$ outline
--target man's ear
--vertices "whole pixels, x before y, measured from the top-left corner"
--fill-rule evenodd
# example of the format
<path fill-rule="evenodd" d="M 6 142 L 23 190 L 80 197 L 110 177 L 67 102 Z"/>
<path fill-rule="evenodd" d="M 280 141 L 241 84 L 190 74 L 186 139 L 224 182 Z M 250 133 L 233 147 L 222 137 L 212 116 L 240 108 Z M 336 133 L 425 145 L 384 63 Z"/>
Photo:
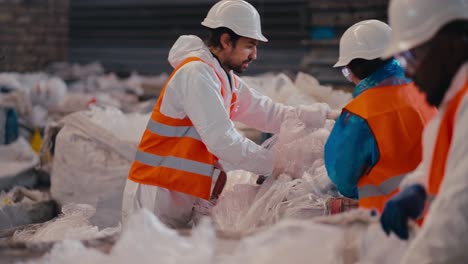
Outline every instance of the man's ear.
<path fill-rule="evenodd" d="M 220 38 L 220 43 L 223 49 L 227 49 L 226 48 L 232 47 L 232 44 L 230 35 L 227 33 L 223 33 Z"/>

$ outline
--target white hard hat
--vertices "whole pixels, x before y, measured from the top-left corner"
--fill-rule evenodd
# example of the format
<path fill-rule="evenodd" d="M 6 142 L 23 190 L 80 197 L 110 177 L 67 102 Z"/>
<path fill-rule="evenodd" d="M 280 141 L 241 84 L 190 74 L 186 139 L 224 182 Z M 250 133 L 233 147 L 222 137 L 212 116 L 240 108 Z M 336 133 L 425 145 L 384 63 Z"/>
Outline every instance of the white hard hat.
<path fill-rule="evenodd" d="M 376 20 L 365 20 L 355 24 L 346 30 L 340 40 L 339 54 L 339 58 L 334 67 L 340 67 L 348 65 L 353 59 L 361 59 L 372 60 L 381 57 L 388 46 L 390 40 L 391 28 L 383 22 Z"/>
<path fill-rule="evenodd" d="M 406 0 L 394 0 L 390 2 L 389 11 L 389 22 L 393 30 L 389 47 L 384 54 L 384 57 L 389 57 L 413 48 L 431 39 L 437 32 L 441 28 L 449 22 L 459 19 L 468 19 L 468 0 L 414 0 L 410 1 Z"/>
<path fill-rule="evenodd" d="M 254 39 L 265 42 L 269 41 L 262 35 L 261 28 L 260 16 L 257 10 L 252 5 L 245 1 L 241 0 L 223 0 L 216 3 L 209 11 L 206 17 L 201 24 L 207 27 L 213 29 L 221 27 L 225 27 L 230 29 L 237 34 L 237 35 Z"/>

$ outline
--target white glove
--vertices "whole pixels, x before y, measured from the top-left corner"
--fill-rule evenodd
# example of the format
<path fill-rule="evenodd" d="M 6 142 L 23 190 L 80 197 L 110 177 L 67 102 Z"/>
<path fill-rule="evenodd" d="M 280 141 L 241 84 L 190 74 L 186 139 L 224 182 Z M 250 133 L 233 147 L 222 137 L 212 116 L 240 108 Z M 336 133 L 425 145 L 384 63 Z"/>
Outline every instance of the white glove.
<path fill-rule="evenodd" d="M 315 128 L 323 127 L 328 116 L 328 114 L 331 110 L 327 103 L 315 103 L 310 105 L 300 105 L 296 110 L 297 117 L 309 127 L 317 127 Z"/>
<path fill-rule="evenodd" d="M 327 115 L 327 119 L 330 119 L 335 120 L 341 115 L 342 111 L 341 109 L 332 109 L 334 110 L 330 110 Z"/>

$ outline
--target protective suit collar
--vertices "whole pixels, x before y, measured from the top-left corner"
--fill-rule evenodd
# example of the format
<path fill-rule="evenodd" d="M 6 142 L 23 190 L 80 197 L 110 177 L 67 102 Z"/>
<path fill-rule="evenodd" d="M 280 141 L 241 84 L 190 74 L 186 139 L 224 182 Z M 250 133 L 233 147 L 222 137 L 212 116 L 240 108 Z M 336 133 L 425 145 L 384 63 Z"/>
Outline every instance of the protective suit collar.
<path fill-rule="evenodd" d="M 169 53 L 168 60 L 173 68 L 177 67 L 182 61 L 189 57 L 199 57 L 204 61 L 212 66 L 220 66 L 216 59 L 205 44 L 202 39 L 194 35 L 181 35 L 176 41 L 172 47 Z"/>
<path fill-rule="evenodd" d="M 215 70 L 223 79 L 222 81 L 224 85 L 232 90 L 231 83 L 232 76 L 233 72 L 231 70 L 228 74 L 221 65 L 217 58 L 213 55 L 202 39 L 197 36 L 193 35 L 181 35 L 176 41 L 172 47 L 169 53 L 168 60 L 172 67 L 175 68 L 184 60 L 189 57 L 198 57 L 215 69 Z"/>
<path fill-rule="evenodd" d="M 356 97 L 368 89 L 374 87 L 388 86 L 397 85 L 408 84 L 411 80 L 405 77 L 404 71 L 400 64 L 396 61 L 398 60 L 392 59 L 369 76 L 359 82 L 355 89 L 353 93 L 353 97 Z"/>

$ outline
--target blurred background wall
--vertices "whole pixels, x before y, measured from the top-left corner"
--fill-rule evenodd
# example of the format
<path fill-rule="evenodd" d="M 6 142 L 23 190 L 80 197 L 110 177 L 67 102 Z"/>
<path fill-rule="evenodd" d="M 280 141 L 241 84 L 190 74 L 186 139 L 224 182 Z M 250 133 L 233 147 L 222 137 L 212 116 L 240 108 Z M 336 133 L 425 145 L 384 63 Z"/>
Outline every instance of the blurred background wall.
<path fill-rule="evenodd" d="M 0 56 L 5 56 L 4 60 L 0 62 L 0 71 L 14 71 L 23 72 L 40 70 L 53 62 L 60 61 L 64 61 L 68 59 L 69 33 L 69 10 L 70 12 L 69 0 L 0 0 Z"/>
<path fill-rule="evenodd" d="M 0 65 L 0 71 L 17 71 L 21 72 L 40 70 L 55 61 L 65 61 L 77 63 L 87 63 L 99 61 L 107 71 L 112 71 L 124 76 L 134 71 L 144 74 L 156 74 L 170 71 L 167 56 L 169 49 L 180 34 L 197 34 L 203 37 L 205 32 L 200 23 L 211 5 L 217 1 L 210 0 L 0 0 L 0 52 L 7 57 Z M 268 71 L 279 72 L 292 72 L 302 71 L 312 74 L 322 83 L 337 87 L 349 85 L 338 70 L 331 67 L 337 59 L 339 38 L 346 28 L 361 20 L 368 19 L 386 20 L 386 10 L 389 0 L 288 0 L 253 0 L 249 2 L 256 6 L 262 17 L 264 33 L 271 41 L 260 45 L 257 62 L 251 65 L 247 74 L 251 75 Z"/>

